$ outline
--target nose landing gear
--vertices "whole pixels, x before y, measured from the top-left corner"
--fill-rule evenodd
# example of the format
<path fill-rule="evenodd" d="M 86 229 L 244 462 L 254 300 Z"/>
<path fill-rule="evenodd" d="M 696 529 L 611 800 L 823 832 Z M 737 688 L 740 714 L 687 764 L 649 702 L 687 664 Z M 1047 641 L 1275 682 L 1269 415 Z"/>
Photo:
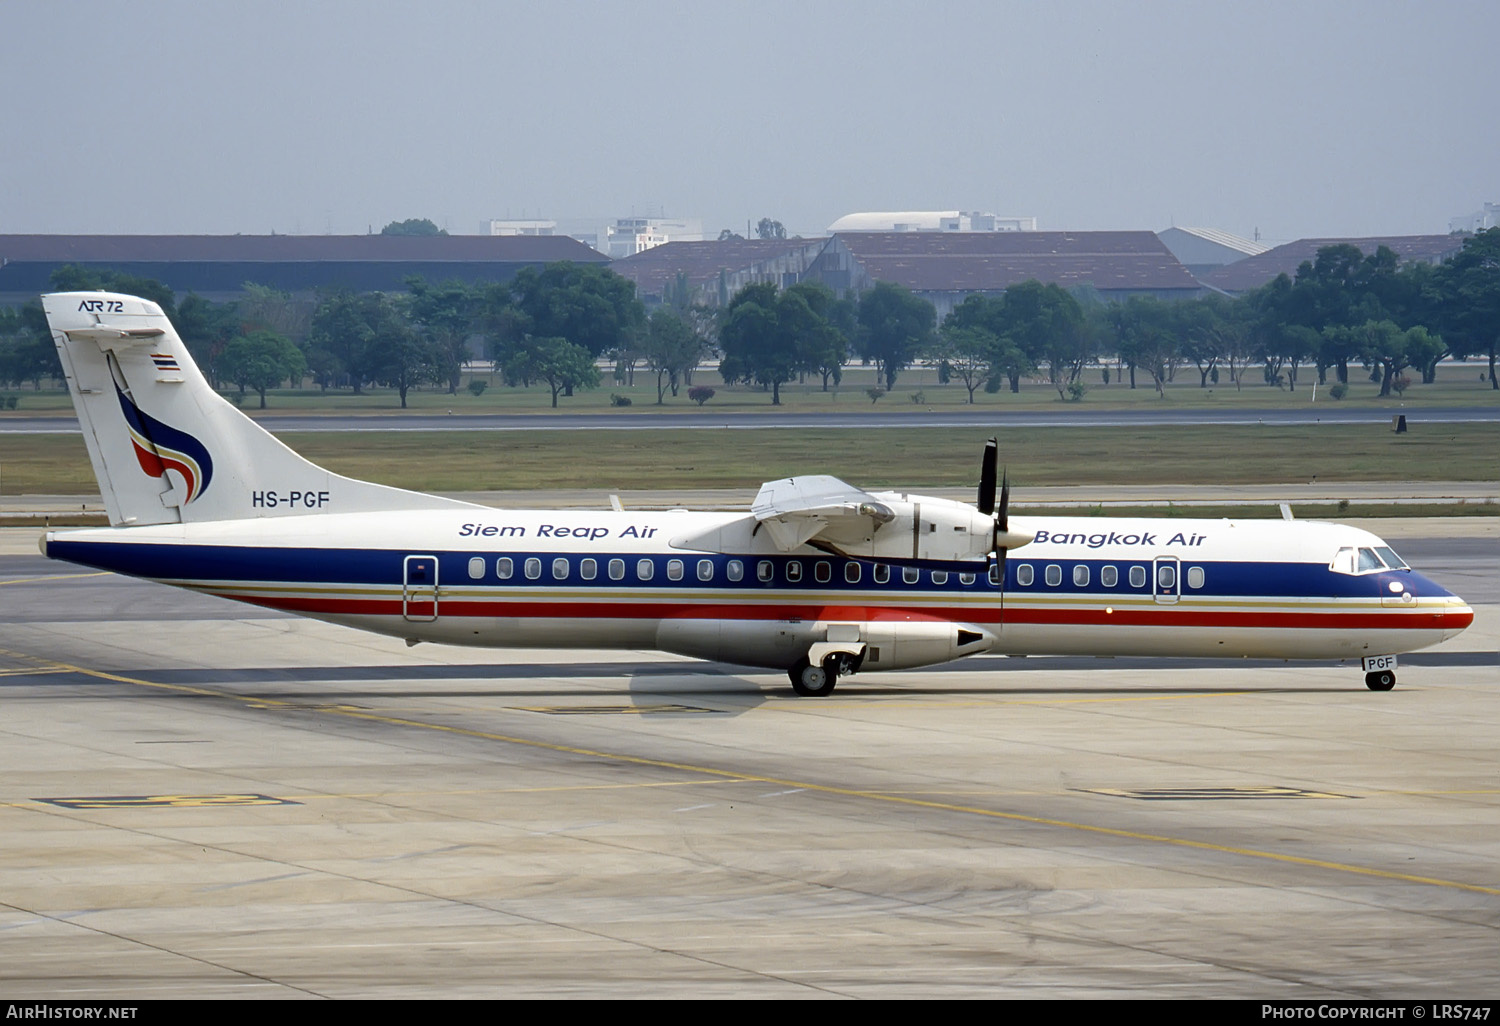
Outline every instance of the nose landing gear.
<path fill-rule="evenodd" d="M 1392 689 L 1397 681 L 1393 670 L 1382 670 L 1368 673 L 1364 676 L 1367 688 L 1373 691 L 1388 691 Z"/>

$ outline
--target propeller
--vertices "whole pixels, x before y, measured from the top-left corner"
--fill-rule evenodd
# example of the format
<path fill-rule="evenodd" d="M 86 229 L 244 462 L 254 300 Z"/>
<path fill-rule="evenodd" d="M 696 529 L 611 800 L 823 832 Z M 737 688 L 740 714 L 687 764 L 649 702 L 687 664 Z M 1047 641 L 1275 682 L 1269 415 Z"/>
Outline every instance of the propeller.
<path fill-rule="evenodd" d="M 1001 545 L 1002 538 L 1009 540 L 1008 519 L 1009 495 L 1008 470 L 1002 475 L 998 507 L 996 503 L 996 482 L 998 459 L 998 440 L 992 437 L 987 441 L 982 461 L 977 503 L 978 512 L 993 517 L 991 552 L 995 553 L 999 568 L 999 575 L 1002 585 L 1005 578 L 1007 548 Z"/>

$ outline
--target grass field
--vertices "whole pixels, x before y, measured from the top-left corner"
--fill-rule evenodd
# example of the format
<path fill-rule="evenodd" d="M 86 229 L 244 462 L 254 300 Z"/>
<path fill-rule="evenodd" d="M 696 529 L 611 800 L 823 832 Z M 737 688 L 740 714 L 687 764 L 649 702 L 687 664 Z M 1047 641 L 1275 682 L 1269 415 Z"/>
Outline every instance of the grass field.
<path fill-rule="evenodd" d="M 986 428 L 890 428 L 818 430 L 475 431 L 286 433 L 281 439 L 306 457 L 341 474 L 424 491 L 577 488 L 620 490 L 685 487 L 753 489 L 765 480 L 805 473 L 832 473 L 864 488 L 966 486 L 974 482 Z M 1418 425 L 1400 436 L 1381 425 L 1220 425 L 1013 429 L 1001 437 L 1001 456 L 1015 486 L 1115 484 L 1237 484 L 1360 481 L 1494 481 L 1500 478 L 1500 423 Z M 81 435 L 12 435 L 0 437 L 0 497 L 24 494 L 90 495 L 98 492 Z"/>
<path fill-rule="evenodd" d="M 1379 399 L 1378 386 L 1353 367 L 1348 395 L 1341 401 L 1331 400 L 1323 388 L 1314 395 L 1315 370 L 1304 367 L 1296 392 L 1265 385 L 1256 366 L 1246 374 L 1243 387 L 1237 390 L 1224 375 L 1220 385 L 1200 389 L 1198 372 L 1190 366 L 1182 368 L 1162 399 L 1151 386 L 1149 377 L 1138 375 L 1138 387 L 1132 390 L 1112 372 L 1112 384 L 1105 386 L 1097 367 L 1084 374 L 1089 391 L 1079 403 L 1064 403 L 1046 381 L 1026 381 L 1019 394 L 975 392 L 976 406 L 995 409 L 1084 408 L 1123 409 L 1164 404 L 1185 408 L 1240 406 L 1255 408 L 1300 408 L 1316 402 L 1366 409 L 1420 409 L 1447 406 L 1500 404 L 1500 395 L 1483 380 L 1482 363 L 1444 363 L 1433 385 L 1414 384 L 1402 395 Z M 725 386 L 714 368 L 701 368 L 694 381 L 717 389 L 709 408 L 776 415 L 778 411 L 924 411 L 930 408 L 956 408 L 967 404 L 967 390 L 957 384 L 939 385 L 935 367 L 919 366 L 902 373 L 893 391 L 873 404 L 865 392 L 876 383 L 873 368 L 847 367 L 840 387 L 824 393 L 817 379 L 781 387 L 782 407 L 772 407 L 769 392 L 742 386 Z M 494 385 L 477 398 L 464 389 L 454 396 L 433 388 L 408 393 L 409 408 L 419 412 L 450 411 L 455 414 L 532 413 L 544 417 L 552 412 L 546 388 L 525 389 Z M 662 406 L 657 406 L 654 375 L 638 369 L 633 387 L 606 379 L 600 388 L 559 399 L 558 413 L 670 411 L 689 417 L 699 408 L 683 392 L 675 399 L 668 393 Z M 275 390 L 268 397 L 268 412 L 343 415 L 387 413 L 400 408 L 396 393 L 376 388 L 357 396 L 347 391 L 324 392 L 311 388 Z M 0 395 L 18 397 L 17 415 L 71 411 L 71 403 L 63 390 L 9 389 Z M 254 416 L 259 399 L 252 393 L 244 398 L 242 408 Z M 628 397 L 632 404 L 623 410 L 611 406 L 611 394 Z"/>

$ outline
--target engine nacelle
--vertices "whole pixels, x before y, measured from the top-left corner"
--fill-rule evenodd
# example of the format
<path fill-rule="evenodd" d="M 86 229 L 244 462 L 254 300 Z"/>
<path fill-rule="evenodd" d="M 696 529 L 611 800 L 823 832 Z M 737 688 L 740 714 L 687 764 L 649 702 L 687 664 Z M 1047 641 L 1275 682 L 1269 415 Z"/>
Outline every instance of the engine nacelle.
<path fill-rule="evenodd" d="M 757 621 L 693 619 L 668 619 L 659 623 L 656 646 L 668 652 L 703 659 L 782 669 L 787 669 L 806 657 L 816 643 L 857 643 L 865 646 L 861 672 L 914 668 L 948 661 L 967 655 L 988 651 L 995 643 L 995 637 L 983 628 L 949 621 L 912 616 L 902 620 L 860 621 Z"/>

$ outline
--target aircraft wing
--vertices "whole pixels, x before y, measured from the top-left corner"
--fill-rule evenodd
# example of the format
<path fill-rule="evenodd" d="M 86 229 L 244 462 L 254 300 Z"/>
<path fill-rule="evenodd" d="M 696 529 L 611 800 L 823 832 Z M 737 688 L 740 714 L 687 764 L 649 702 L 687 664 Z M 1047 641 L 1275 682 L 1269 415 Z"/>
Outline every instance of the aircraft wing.
<path fill-rule="evenodd" d="M 779 549 L 789 552 L 826 534 L 828 541 L 862 537 L 868 540 L 879 527 L 895 519 L 897 512 L 874 496 L 835 477 L 820 475 L 809 475 L 768 482 L 762 485 L 751 508 L 752 515 L 768 532 Z"/>

